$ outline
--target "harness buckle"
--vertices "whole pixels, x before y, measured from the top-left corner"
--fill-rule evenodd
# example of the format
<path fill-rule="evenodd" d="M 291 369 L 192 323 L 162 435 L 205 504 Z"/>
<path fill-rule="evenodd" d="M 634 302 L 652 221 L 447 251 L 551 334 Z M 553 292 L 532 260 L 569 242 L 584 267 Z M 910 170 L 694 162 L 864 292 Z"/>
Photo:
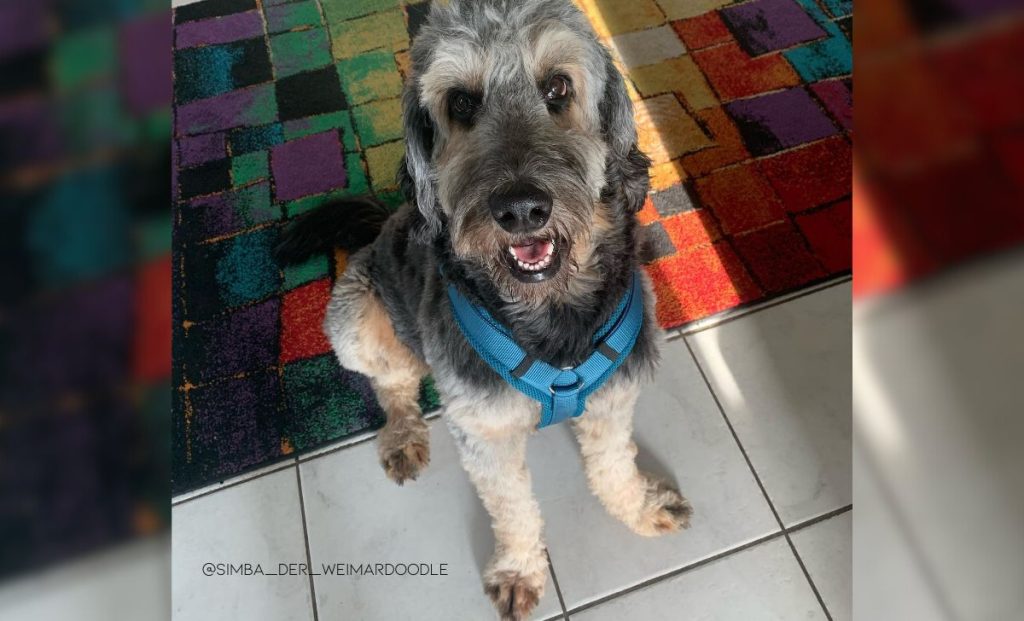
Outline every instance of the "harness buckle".
<path fill-rule="evenodd" d="M 584 382 L 583 378 L 573 371 L 573 373 L 577 380 L 572 384 L 567 385 L 563 384 L 557 384 L 553 383 L 549 386 L 549 390 L 552 395 L 558 397 L 568 397 L 577 394 L 583 386 Z"/>

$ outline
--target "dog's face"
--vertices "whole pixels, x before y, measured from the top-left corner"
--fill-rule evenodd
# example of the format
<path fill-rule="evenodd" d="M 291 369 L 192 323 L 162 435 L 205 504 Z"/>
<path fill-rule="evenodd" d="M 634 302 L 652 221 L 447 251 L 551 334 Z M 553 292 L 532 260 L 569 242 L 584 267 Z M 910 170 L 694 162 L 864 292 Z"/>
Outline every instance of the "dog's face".
<path fill-rule="evenodd" d="M 432 234 L 448 234 L 455 258 L 487 272 L 500 289 L 517 297 L 536 296 L 551 287 L 566 288 L 580 264 L 588 260 L 602 230 L 612 225 L 612 210 L 637 211 L 647 189 L 647 160 L 636 150 L 632 108 L 619 74 L 582 15 L 568 0 L 528 0 L 510 3 L 499 0 L 453 1 L 435 6 L 413 46 L 413 71 L 404 98 L 407 185 Z"/>

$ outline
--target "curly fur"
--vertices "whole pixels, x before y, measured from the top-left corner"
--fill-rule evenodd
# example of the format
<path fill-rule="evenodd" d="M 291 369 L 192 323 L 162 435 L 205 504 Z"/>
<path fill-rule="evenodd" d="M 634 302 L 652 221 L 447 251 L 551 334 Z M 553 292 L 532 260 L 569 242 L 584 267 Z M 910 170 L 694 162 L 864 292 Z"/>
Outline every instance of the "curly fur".
<path fill-rule="evenodd" d="M 336 282 L 324 327 L 341 364 L 369 376 L 389 418 L 379 443 L 385 472 L 399 483 L 413 478 L 429 459 L 425 433 L 412 397 L 420 375 L 430 369 L 446 406 L 445 419 L 459 448 L 463 464 L 493 518 L 496 552 L 484 575 L 485 590 L 503 619 L 525 619 L 542 595 L 546 574 L 541 518 L 525 464 L 525 441 L 539 419 L 539 405 L 508 386 L 478 357 L 456 326 L 444 289 L 450 282 L 507 326 L 528 354 L 558 366 L 575 365 L 591 353 L 591 338 L 613 311 L 638 266 L 637 213 L 648 190 L 648 160 L 638 149 L 631 105 L 621 76 L 584 17 L 568 0 L 454 0 L 435 4 L 412 46 L 412 73 L 402 98 L 406 153 L 398 178 L 409 202 L 387 221 L 372 244 L 351 255 L 346 273 Z M 677 491 L 636 469 L 631 438 L 633 408 L 640 385 L 655 367 L 661 334 L 654 317 L 654 295 L 645 278 L 646 318 L 635 348 L 606 385 L 589 397 L 587 411 L 575 422 L 590 486 L 612 515 L 643 536 L 685 528 L 691 509 Z M 523 180 L 549 193 L 554 204 L 544 232 L 560 242 L 566 255 L 559 271 L 546 282 L 526 283 L 512 277 L 501 256 L 519 238 L 498 226 L 488 210 L 486 197 Z M 553 70 L 570 76 L 575 91 L 566 108 L 553 110 L 544 104 L 539 86 Z M 455 122 L 448 109 L 448 96 L 455 88 L 477 93 L 482 104 L 471 123 Z M 307 239 L 345 241 L 344 236 L 320 231 Z M 285 244 L 294 251 L 301 228 Z"/>

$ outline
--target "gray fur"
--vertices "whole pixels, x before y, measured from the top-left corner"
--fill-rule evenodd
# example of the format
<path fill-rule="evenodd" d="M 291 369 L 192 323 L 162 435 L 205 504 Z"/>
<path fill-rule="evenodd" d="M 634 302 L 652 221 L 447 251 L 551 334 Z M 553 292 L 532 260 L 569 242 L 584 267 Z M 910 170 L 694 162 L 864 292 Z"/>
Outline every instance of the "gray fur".
<path fill-rule="evenodd" d="M 414 478 L 428 460 L 425 427 L 412 414 L 416 372 L 429 366 L 446 406 L 445 416 L 465 467 L 493 520 L 497 549 L 484 574 L 485 587 L 503 619 L 524 619 L 542 595 L 547 568 L 539 509 L 531 494 L 525 459 L 525 439 L 538 421 L 540 406 L 505 383 L 466 342 L 453 316 L 445 288 L 452 284 L 505 325 L 528 355 L 557 366 L 575 366 L 593 352 L 592 337 L 615 309 L 639 267 L 636 217 L 648 189 L 648 160 L 637 148 L 632 109 L 622 78 L 581 13 L 567 0 L 455 0 L 434 5 L 411 50 L 413 70 L 402 99 L 407 153 L 398 177 L 409 202 L 388 220 L 373 244 L 354 253 L 333 292 L 324 327 L 342 364 L 369 374 L 389 418 L 378 448 L 386 473 L 399 483 Z M 585 414 L 574 422 L 591 488 L 611 513 L 640 535 L 655 535 L 687 527 L 690 507 L 678 492 L 636 469 L 631 434 L 633 409 L 641 380 L 654 369 L 660 337 L 652 289 L 644 274 L 646 318 L 633 352 L 603 387 L 589 397 Z M 489 211 L 488 198 L 520 182 L 539 188 L 552 198 L 551 216 L 536 235 L 556 242 L 562 266 L 542 282 L 522 282 L 507 266 L 509 247 L 529 240 L 500 226 Z M 555 106 L 542 95 L 552 72 L 570 77 L 575 95 Z M 448 113 L 452 92 L 470 92 L 481 104 L 471 118 Z"/>
<path fill-rule="evenodd" d="M 395 323 L 396 333 L 429 362 L 440 359 L 465 381 L 491 389 L 498 380 L 461 338 L 451 317 L 438 270 L 512 329 L 522 346 L 533 355 L 557 365 L 574 364 L 590 353 L 592 333 L 605 321 L 627 287 L 630 273 L 637 268 L 634 212 L 640 208 L 648 186 L 647 161 L 637 150 L 632 108 L 621 77 L 582 14 L 571 3 L 561 0 L 502 1 L 498 0 L 452 1 L 446 6 L 436 4 L 412 47 L 413 73 L 403 97 L 407 157 L 401 174 L 404 188 L 419 213 L 404 210 L 394 217 L 363 261 Z M 456 44 L 484 50 L 520 51 L 523 38 L 554 22 L 585 41 L 586 57 L 579 60 L 601 79 L 587 101 L 573 105 L 590 106 L 599 114 L 600 127 L 596 133 L 606 154 L 597 179 L 587 171 L 587 158 L 595 147 L 592 140 L 572 136 L 554 123 L 538 96 L 537 86 L 518 56 L 502 60 L 503 66 L 516 68 L 486 76 L 483 108 L 471 132 L 461 138 L 462 150 L 447 179 L 442 179 L 435 161 L 452 135 L 447 122 L 423 105 L 423 81 L 436 57 Z M 595 247 L 589 266 L 565 266 L 557 282 L 525 285 L 513 282 L 492 259 L 507 246 L 508 238 L 491 219 L 485 203 L 488 194 L 522 177 L 551 193 L 556 203 L 549 226 L 575 244 L 589 238 L 593 210 L 601 210 L 611 232 L 592 240 Z M 628 375 L 650 367 L 656 354 L 654 323 L 649 321 L 630 361 L 621 370 Z M 472 245 L 483 250 L 479 255 L 458 253 L 454 237 L 482 231 Z"/>

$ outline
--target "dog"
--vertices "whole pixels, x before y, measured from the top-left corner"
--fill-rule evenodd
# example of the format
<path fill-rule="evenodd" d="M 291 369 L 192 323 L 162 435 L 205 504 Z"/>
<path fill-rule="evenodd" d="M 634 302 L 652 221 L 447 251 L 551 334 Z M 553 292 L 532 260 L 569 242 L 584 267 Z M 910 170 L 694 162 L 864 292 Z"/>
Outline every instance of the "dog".
<path fill-rule="evenodd" d="M 600 387 L 587 397 L 583 414 L 572 418 L 590 488 L 610 514 L 640 535 L 653 536 L 689 527 L 691 504 L 669 484 L 637 469 L 632 434 L 633 411 L 642 384 L 652 377 L 662 336 L 654 315 L 655 294 L 639 266 L 639 229 L 635 220 L 648 192 L 650 160 L 638 150 L 632 106 L 622 77 L 582 13 L 567 0 L 452 0 L 434 3 L 411 48 L 412 69 L 402 93 L 405 152 L 397 177 L 408 202 L 393 214 L 370 200 L 328 205 L 295 222 L 283 235 L 277 251 L 283 261 L 294 262 L 338 246 L 353 251 L 328 303 L 324 329 L 342 367 L 367 375 L 387 418 L 379 434 L 379 457 L 386 475 L 399 484 L 415 479 L 429 462 L 429 434 L 417 401 L 421 377 L 432 374 L 445 407 L 443 417 L 458 447 L 461 462 L 492 519 L 496 546 L 482 581 L 501 619 L 526 619 L 543 594 L 547 568 L 541 516 L 525 461 L 526 441 L 539 423 L 542 404 L 517 390 L 481 358 L 453 313 L 452 290 L 487 312 L 530 357 L 560 369 L 577 365 L 594 353 L 594 338 L 637 278 L 644 311 L 631 351 Z"/>

